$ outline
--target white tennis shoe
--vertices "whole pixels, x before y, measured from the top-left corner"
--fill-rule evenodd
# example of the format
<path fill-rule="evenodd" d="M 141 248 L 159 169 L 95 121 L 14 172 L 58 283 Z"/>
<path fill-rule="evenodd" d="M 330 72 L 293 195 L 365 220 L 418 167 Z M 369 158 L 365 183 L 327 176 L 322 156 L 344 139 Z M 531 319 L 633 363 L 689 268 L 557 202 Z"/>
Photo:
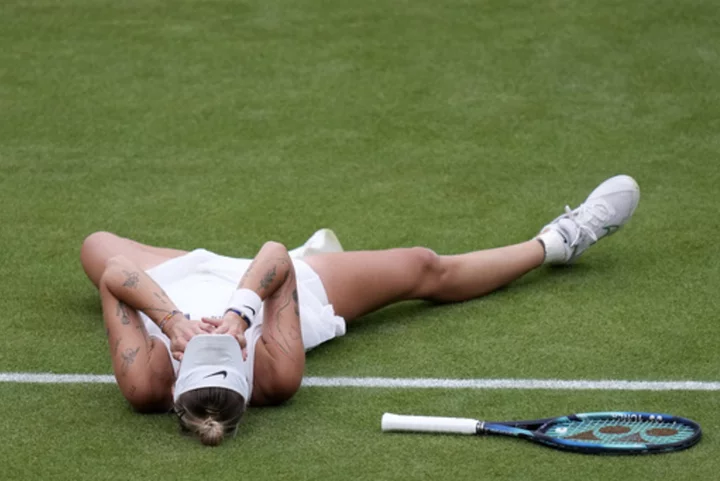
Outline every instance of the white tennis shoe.
<path fill-rule="evenodd" d="M 571 263 L 589 247 L 601 239 L 614 233 L 630 220 L 639 202 L 640 192 L 638 184 L 631 176 L 619 175 L 605 181 L 598 186 L 579 207 L 573 210 L 566 206 L 566 212 L 544 227 L 536 238 L 540 239 L 546 247 L 546 263 L 557 264 Z"/>

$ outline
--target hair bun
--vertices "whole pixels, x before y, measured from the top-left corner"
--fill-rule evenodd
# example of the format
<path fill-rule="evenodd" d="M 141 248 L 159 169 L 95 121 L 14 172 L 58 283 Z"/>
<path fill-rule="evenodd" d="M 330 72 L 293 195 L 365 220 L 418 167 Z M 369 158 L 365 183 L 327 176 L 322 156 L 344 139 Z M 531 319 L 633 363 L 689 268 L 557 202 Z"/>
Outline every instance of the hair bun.
<path fill-rule="evenodd" d="M 198 427 L 197 433 L 201 441 L 204 445 L 215 446 L 219 445 L 222 441 L 224 436 L 224 429 L 222 424 L 208 416 Z"/>

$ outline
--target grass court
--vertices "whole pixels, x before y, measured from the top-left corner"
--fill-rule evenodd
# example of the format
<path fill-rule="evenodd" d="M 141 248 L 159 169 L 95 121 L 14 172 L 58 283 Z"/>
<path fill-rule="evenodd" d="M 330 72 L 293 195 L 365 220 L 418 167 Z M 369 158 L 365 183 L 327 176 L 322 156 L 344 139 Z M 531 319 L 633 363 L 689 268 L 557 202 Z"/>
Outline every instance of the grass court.
<path fill-rule="evenodd" d="M 620 172 L 634 176 L 642 189 L 636 216 L 622 232 L 594 247 L 571 268 L 537 270 L 506 289 L 474 302 L 442 307 L 407 302 L 365 317 L 346 335 L 308 354 L 308 377 L 717 381 L 719 364 L 720 178 L 720 12 L 716 1 L 482 0 L 292 0 L 3 0 L 0 9 L 0 373 L 111 374 L 98 297 L 79 266 L 78 251 L 85 235 L 104 229 L 151 244 L 249 257 L 270 238 L 296 247 L 319 227 L 333 227 L 347 250 L 425 245 L 441 253 L 456 253 L 524 241 L 569 204 L 575 208 L 599 182 Z M 509 480 L 714 479 L 720 469 L 720 392 L 698 391 L 338 388 L 304 387 L 285 407 L 250 410 L 237 438 L 213 450 L 181 436 L 172 415 L 142 416 L 132 412 L 113 384 L 47 384 L 0 382 L 0 479 L 9 480 L 251 479 L 256 480 Z M 706 431 L 702 443 L 686 452 L 652 457 L 591 457 L 562 453 L 517 440 L 382 434 L 379 427 L 383 411 L 496 419 L 524 419 L 598 410 L 661 411 L 696 419 Z"/>

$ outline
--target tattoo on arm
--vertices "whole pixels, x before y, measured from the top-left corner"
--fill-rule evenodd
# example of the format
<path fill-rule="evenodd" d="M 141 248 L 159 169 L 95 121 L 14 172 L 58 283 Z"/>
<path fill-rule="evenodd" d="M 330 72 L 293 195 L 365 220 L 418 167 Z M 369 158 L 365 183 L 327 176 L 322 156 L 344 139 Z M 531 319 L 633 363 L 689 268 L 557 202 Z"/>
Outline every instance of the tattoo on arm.
<path fill-rule="evenodd" d="M 292 293 L 292 299 L 294 303 L 294 309 L 295 313 L 298 317 L 298 319 L 300 315 L 299 306 L 299 302 L 297 288 L 295 288 Z"/>
<path fill-rule="evenodd" d="M 130 289 L 136 288 L 139 283 L 140 278 L 139 273 L 135 271 L 131 272 L 123 270 L 123 272 L 126 276 L 126 280 L 123 284 L 124 287 L 132 288 Z"/>
<path fill-rule="evenodd" d="M 275 291 L 275 293 L 270 296 L 270 299 L 276 299 L 280 298 L 283 294 L 284 292 L 282 288 L 280 288 Z M 290 271 L 287 271 L 283 279 L 281 284 L 284 284 L 288 279 L 290 275 Z"/>
<path fill-rule="evenodd" d="M 268 289 L 268 288 L 272 283 L 277 273 L 277 267 L 273 265 L 272 270 L 271 270 L 267 272 L 261 280 L 260 283 L 260 288 L 264 289 Z"/>
<path fill-rule="evenodd" d="M 116 316 L 121 317 L 121 321 L 123 325 L 127 325 L 130 324 L 130 321 L 127 309 L 127 307 L 122 301 L 118 301 L 118 305 L 116 311 Z"/>
<path fill-rule="evenodd" d="M 152 360 L 151 354 L 154 349 L 155 345 L 155 343 L 146 332 L 146 346 L 148 354 L 146 363 L 150 365 L 151 358 Z"/>
<path fill-rule="evenodd" d="M 292 351 L 293 347 L 301 337 L 299 314 L 299 309 L 297 289 L 295 286 L 290 294 L 285 294 L 284 302 L 277 310 L 275 314 L 275 320 L 273 328 L 269 334 L 270 337 L 279 348 L 284 355 L 292 358 Z M 293 308 L 293 314 L 290 314 L 287 310 L 291 303 Z M 289 321 L 289 325 L 286 325 L 286 321 Z M 292 316 L 288 318 L 287 313 Z"/>
<path fill-rule="evenodd" d="M 122 365 L 121 370 L 122 374 L 126 374 L 134 362 L 137 355 L 141 347 L 134 348 L 136 349 L 129 348 L 125 349 L 122 354 Z"/>
<path fill-rule="evenodd" d="M 292 346 L 294 342 L 301 338 L 301 333 L 297 328 L 293 327 L 289 328 L 285 333 L 280 325 L 276 325 L 273 332 L 270 333 L 270 337 L 275 343 L 284 355 L 292 359 L 294 359 Z"/>

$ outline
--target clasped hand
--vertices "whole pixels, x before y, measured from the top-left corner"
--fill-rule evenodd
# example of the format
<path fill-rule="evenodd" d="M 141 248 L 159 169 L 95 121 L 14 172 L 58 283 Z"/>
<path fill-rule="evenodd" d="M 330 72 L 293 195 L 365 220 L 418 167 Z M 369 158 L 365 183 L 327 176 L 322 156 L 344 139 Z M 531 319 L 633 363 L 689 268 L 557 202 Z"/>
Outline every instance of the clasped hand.
<path fill-rule="evenodd" d="M 213 318 L 203 317 L 201 321 L 193 320 L 178 316 L 167 328 L 166 331 L 171 343 L 171 351 L 172 355 L 176 360 L 181 361 L 186 347 L 191 338 L 198 334 L 227 334 L 233 336 L 238 342 L 242 350 L 243 355 L 243 359 L 247 359 L 247 343 L 244 332 L 247 327 L 244 320 L 232 312 L 228 312 L 221 318 Z"/>

